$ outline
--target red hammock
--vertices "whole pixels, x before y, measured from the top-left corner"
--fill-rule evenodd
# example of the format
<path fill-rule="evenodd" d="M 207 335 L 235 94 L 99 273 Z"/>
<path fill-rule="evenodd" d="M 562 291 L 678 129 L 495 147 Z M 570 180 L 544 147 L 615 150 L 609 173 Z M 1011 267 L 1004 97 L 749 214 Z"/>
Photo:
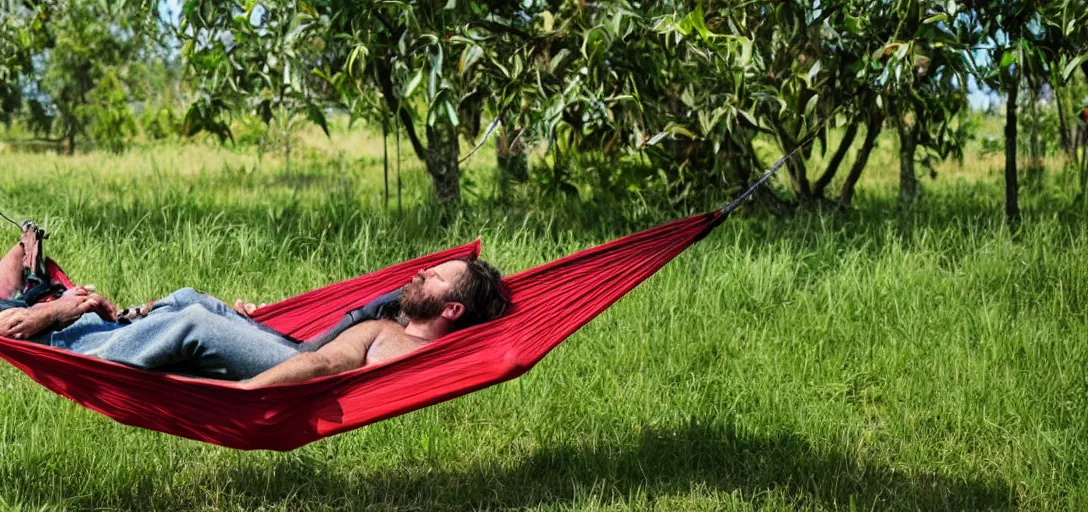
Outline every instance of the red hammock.
<path fill-rule="evenodd" d="M 237 449 L 291 450 L 320 439 L 445 401 L 516 377 L 526 372 L 552 349 L 695 242 L 723 218 L 716 212 L 678 220 L 601 245 L 505 278 L 512 294 L 513 312 L 497 320 L 455 332 L 401 358 L 372 367 L 303 382 L 250 390 L 239 389 L 225 383 L 146 371 L 60 349 L 0 337 L 0 356 L 48 389 L 122 423 Z M 479 255 L 479 240 L 331 285 L 259 309 L 253 318 L 283 333 L 302 339 L 315 335 L 339 321 L 346 312 L 406 283 L 419 270 L 454 258 Z M 58 267 L 50 265 L 51 274 L 71 286 Z"/>

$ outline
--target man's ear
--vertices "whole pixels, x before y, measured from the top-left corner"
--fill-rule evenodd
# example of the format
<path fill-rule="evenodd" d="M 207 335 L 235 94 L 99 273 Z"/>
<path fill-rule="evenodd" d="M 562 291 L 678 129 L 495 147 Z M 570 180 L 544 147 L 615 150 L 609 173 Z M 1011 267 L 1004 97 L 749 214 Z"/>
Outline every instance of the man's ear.
<path fill-rule="evenodd" d="M 457 320 L 464 314 L 465 310 L 464 305 L 458 302 L 447 302 L 442 313 L 442 317 L 452 322 Z"/>

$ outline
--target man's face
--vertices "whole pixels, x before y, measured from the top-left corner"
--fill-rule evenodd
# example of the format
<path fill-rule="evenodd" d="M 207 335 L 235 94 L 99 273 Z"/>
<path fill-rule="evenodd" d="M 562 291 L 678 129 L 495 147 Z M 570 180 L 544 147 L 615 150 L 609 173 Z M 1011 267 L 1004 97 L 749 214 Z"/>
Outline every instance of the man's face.
<path fill-rule="evenodd" d="M 446 297 L 466 270 L 467 266 L 463 261 L 450 261 L 425 270 L 421 270 L 404 289 L 401 304 L 402 311 L 410 318 L 418 320 L 429 320 L 443 314 L 447 307 Z"/>

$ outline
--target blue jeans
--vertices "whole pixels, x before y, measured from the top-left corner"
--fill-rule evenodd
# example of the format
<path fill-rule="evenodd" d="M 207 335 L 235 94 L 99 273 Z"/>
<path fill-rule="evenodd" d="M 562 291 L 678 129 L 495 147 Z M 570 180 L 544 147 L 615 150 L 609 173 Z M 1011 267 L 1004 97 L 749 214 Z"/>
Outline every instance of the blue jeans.
<path fill-rule="evenodd" d="M 236 312 L 221 301 L 190 288 L 183 288 L 156 302 L 148 315 L 126 324 L 101 320 L 96 313 L 88 313 L 63 330 L 39 335 L 35 340 L 40 343 L 145 369 L 229 380 L 241 380 L 251 378 L 299 353 L 300 346 L 288 338 Z"/>

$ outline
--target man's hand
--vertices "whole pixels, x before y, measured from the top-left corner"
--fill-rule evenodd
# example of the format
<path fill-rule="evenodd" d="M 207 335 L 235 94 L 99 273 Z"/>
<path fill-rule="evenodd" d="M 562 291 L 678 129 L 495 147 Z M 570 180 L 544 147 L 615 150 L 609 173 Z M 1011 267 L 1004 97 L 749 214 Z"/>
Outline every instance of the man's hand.
<path fill-rule="evenodd" d="M 265 307 L 267 305 L 263 303 L 258 306 L 252 303 L 245 303 L 240 299 L 236 299 L 233 309 L 240 314 L 246 317 L 250 317 L 253 313 L 255 311 L 259 308 Z"/>
<path fill-rule="evenodd" d="M 104 298 L 85 287 L 76 287 L 66 291 L 60 298 L 51 302 L 40 303 L 28 308 L 12 308 L 0 311 L 0 336 L 18 339 L 27 339 L 45 330 L 62 328 L 77 320 L 84 314 L 94 312 L 106 320 L 116 320 L 117 314 L 116 307 Z"/>
<path fill-rule="evenodd" d="M 62 297 L 48 304 L 53 307 L 53 313 L 58 323 L 65 325 L 72 323 L 85 313 L 94 312 L 105 320 L 113 321 L 117 319 L 118 310 L 114 305 L 101 296 L 85 287 L 78 286 L 65 291 Z"/>
<path fill-rule="evenodd" d="M 4 337 L 16 339 L 26 339 L 46 330 L 55 323 L 54 314 L 43 304 L 30 308 L 12 308 L 0 311 L 0 337 Z"/>

